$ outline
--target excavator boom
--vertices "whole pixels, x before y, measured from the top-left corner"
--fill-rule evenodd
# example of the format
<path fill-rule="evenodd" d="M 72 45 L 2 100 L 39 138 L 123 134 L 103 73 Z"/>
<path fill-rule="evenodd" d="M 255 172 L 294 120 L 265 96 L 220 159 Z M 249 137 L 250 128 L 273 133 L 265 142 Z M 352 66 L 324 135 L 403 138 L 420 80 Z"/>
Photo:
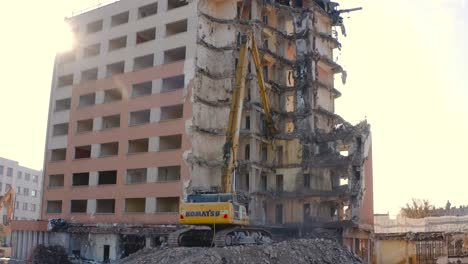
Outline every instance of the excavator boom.
<path fill-rule="evenodd" d="M 264 82 L 259 52 L 253 34 L 250 33 L 241 37 L 242 43 L 236 68 L 235 85 L 233 90 L 226 134 L 226 141 L 223 147 L 223 156 L 224 164 L 221 177 L 221 193 L 212 193 L 190 194 L 180 206 L 179 223 L 191 226 L 169 234 L 168 243 L 171 246 L 216 246 L 221 247 L 234 245 L 261 244 L 271 241 L 271 233 L 261 228 L 249 227 L 250 221 L 246 205 L 238 202 L 234 187 L 235 183 L 236 163 L 238 159 L 239 137 L 249 63 L 248 53 L 250 53 L 255 66 L 257 79 L 268 131 L 268 136 L 271 140 L 276 132 L 271 115 L 266 87 Z M 242 5 L 241 13 L 246 16 Z"/>

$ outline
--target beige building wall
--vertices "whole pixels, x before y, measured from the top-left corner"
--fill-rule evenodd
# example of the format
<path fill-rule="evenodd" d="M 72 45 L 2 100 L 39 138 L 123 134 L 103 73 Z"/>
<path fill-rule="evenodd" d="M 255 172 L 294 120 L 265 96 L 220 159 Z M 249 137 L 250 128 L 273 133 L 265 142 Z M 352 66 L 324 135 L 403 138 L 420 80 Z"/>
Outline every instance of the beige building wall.
<path fill-rule="evenodd" d="M 15 192 L 13 218 L 15 220 L 33 220 L 40 219 L 40 214 L 42 191 L 43 176 L 42 171 L 36 170 L 22 166 L 16 161 L 15 161 L 0 157 L 0 195 L 3 196 L 10 188 L 14 188 Z M 5 223 L 7 210 L 6 205 L 2 210 L 2 222 Z"/>

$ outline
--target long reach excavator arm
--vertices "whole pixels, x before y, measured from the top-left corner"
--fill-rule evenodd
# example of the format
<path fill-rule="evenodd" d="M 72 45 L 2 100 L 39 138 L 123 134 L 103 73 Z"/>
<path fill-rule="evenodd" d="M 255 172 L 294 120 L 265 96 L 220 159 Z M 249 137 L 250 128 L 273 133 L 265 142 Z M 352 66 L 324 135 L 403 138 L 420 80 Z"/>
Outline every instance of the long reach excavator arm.
<path fill-rule="evenodd" d="M 250 221 L 246 204 L 238 201 L 235 191 L 236 164 L 238 159 L 239 138 L 241 119 L 245 94 L 249 61 L 248 53 L 252 54 L 252 59 L 255 65 L 257 81 L 265 115 L 268 136 L 272 141 L 276 132 L 270 110 L 266 87 L 264 82 L 259 52 L 253 34 L 242 35 L 242 43 L 236 69 L 235 84 L 233 91 L 226 135 L 226 142 L 223 147 L 223 156 L 224 164 L 221 177 L 221 193 L 201 193 L 189 194 L 186 200 L 180 204 L 180 211 L 179 218 L 180 224 L 189 226 L 169 234 L 168 241 L 169 246 L 210 246 L 214 245 L 220 247 L 235 245 L 256 244 L 261 244 L 271 241 L 271 233 L 261 228 L 249 227 Z"/>
<path fill-rule="evenodd" d="M 276 132 L 270 111 L 270 107 L 262 71 L 260 57 L 255 39 L 250 33 L 241 37 L 242 44 L 236 70 L 235 82 L 235 86 L 232 97 L 231 105 L 226 134 L 226 142 L 223 151 L 224 165 L 222 175 L 222 192 L 227 193 L 234 193 L 233 184 L 238 153 L 238 149 L 240 128 L 243 105 L 245 94 L 245 89 L 249 62 L 248 55 L 250 51 L 256 70 L 256 76 L 265 116 L 268 133 L 268 137 L 271 139 Z"/>

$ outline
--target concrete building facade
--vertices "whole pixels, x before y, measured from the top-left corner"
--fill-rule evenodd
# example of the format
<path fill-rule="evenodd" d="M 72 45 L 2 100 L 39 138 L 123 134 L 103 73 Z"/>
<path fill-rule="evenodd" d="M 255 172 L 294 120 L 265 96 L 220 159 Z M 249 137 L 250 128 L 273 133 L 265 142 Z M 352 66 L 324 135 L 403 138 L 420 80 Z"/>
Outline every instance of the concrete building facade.
<path fill-rule="evenodd" d="M 249 196 L 249 209 L 252 223 L 275 229 L 285 229 L 302 234 L 327 234 L 334 236 L 367 261 L 371 255 L 371 239 L 373 230 L 372 163 L 370 127 L 365 121 L 353 126 L 336 114 L 334 103 L 341 93 L 334 87 L 334 74 L 346 75 L 342 67 L 333 61 L 333 51 L 340 47 L 335 27 L 344 27 L 335 4 L 327 0 L 304 1 L 168 0 L 122 0 L 67 19 L 75 35 L 77 45 L 73 51 L 56 56 L 48 122 L 42 219 L 62 218 L 71 224 L 82 225 L 54 234 L 65 239 L 66 245 L 83 257 L 91 256 L 82 248 L 96 247 L 95 260 L 115 259 L 128 253 L 120 236 L 122 229 L 107 231 L 106 237 L 90 244 L 89 240 L 75 235 L 85 230 L 102 234 L 93 224 L 147 225 L 178 224 L 178 203 L 191 191 L 218 189 L 221 181 L 222 153 L 241 35 L 251 32 L 261 46 L 262 68 L 278 134 L 273 143 L 267 139 L 264 117 L 252 62 L 250 66 L 243 114 L 236 190 Z M 242 9 L 249 21 L 240 20 Z"/>
<path fill-rule="evenodd" d="M 379 214 L 375 216 L 375 238 L 374 263 L 380 264 L 393 263 L 416 263 L 431 264 L 468 263 L 468 216 L 464 215 L 457 216 L 451 215 L 432 217 L 416 218 L 418 219 L 409 218 L 399 215 L 395 218 L 390 218 L 388 214 Z"/>
<path fill-rule="evenodd" d="M 18 220 L 36 220 L 41 218 L 40 212 L 43 181 L 42 183 L 43 176 L 42 171 L 36 170 L 22 166 L 16 161 L 15 161 L 0 157 L 0 195 L 3 196 L 10 188 L 14 188 L 15 192 L 14 204 L 13 219 Z M 6 223 L 6 207 L 4 207 L 2 211 L 2 222 Z"/>

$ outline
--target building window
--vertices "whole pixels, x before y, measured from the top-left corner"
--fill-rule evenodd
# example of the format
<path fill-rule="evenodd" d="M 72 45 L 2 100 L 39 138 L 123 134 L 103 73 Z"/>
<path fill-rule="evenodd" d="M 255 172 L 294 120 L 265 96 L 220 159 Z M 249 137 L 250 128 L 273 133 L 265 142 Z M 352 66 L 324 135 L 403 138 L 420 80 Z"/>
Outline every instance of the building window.
<path fill-rule="evenodd" d="M 117 115 L 105 116 L 102 119 L 102 129 L 107 129 L 120 127 L 120 116 L 118 113 Z"/>
<path fill-rule="evenodd" d="M 31 204 L 30 209 L 30 211 L 35 212 L 36 210 L 36 204 Z"/>
<path fill-rule="evenodd" d="M 276 224 L 283 224 L 283 205 L 281 204 L 277 204 L 275 210 L 276 208 L 275 220 Z"/>
<path fill-rule="evenodd" d="M 125 24 L 129 22 L 129 11 L 125 12 L 115 15 L 111 17 L 111 27 L 114 27 L 120 25 Z"/>
<path fill-rule="evenodd" d="M 81 72 L 81 81 L 84 82 L 97 80 L 98 76 L 98 68 L 94 68 L 86 70 L 85 70 Z"/>
<path fill-rule="evenodd" d="M 146 199 L 144 198 L 126 198 L 125 201 L 125 212 L 130 213 L 143 213 L 145 212 L 146 204 Z"/>
<path fill-rule="evenodd" d="M 86 213 L 87 209 L 87 200 L 71 200 L 70 207 L 70 212 L 73 213 Z"/>
<path fill-rule="evenodd" d="M 54 175 L 49 175 L 49 187 L 63 187 L 64 185 L 64 174 L 58 174 Z"/>
<path fill-rule="evenodd" d="M 68 123 L 64 123 L 60 124 L 56 124 L 53 126 L 53 130 L 52 135 L 55 136 L 60 136 L 67 135 L 68 133 Z"/>
<path fill-rule="evenodd" d="M 129 184 L 146 183 L 147 181 L 147 169 L 145 168 L 139 168 L 137 169 L 127 169 L 126 178 L 126 183 Z"/>
<path fill-rule="evenodd" d="M 181 104 L 179 105 L 175 105 L 171 106 L 161 107 L 160 120 L 161 121 L 171 120 L 175 119 L 179 119 L 183 117 L 183 105 Z"/>
<path fill-rule="evenodd" d="M 77 123 L 76 130 L 77 134 L 82 133 L 89 132 L 93 131 L 93 119 L 86 119 L 84 120 L 78 120 Z"/>
<path fill-rule="evenodd" d="M 21 192 L 21 187 L 18 186 L 16 192 L 18 194 L 22 193 Z"/>
<path fill-rule="evenodd" d="M 2 190 L 2 182 L 0 182 L 0 193 Z"/>
<path fill-rule="evenodd" d="M 25 196 L 29 196 L 29 188 L 24 188 L 23 191 L 23 195 Z"/>
<path fill-rule="evenodd" d="M 88 145 L 84 146 L 79 146 L 75 147 L 75 159 L 81 159 L 90 158 L 91 156 L 91 145 Z"/>
<path fill-rule="evenodd" d="M 49 159 L 53 162 L 60 161 L 64 161 L 66 158 L 66 148 L 62 148 L 64 149 L 52 149 L 51 152 L 51 159 Z M 26 175 L 28 177 L 29 177 L 27 173 Z M 30 179 L 25 179 L 28 180 Z"/>
<path fill-rule="evenodd" d="M 107 103 L 116 102 L 122 100 L 122 90 L 117 88 L 115 89 L 111 89 L 104 91 L 104 101 L 102 102 Z"/>
<path fill-rule="evenodd" d="M 187 19 L 183 19 L 185 20 L 182 20 L 166 24 L 166 37 L 168 37 L 176 35 L 182 33 L 187 32 L 187 28 L 188 23 Z"/>
<path fill-rule="evenodd" d="M 145 43 L 150 41 L 155 40 L 156 36 L 156 28 L 150 28 L 136 33 L 136 44 L 140 44 Z"/>
<path fill-rule="evenodd" d="M 172 150 L 176 149 L 180 149 L 182 146 L 182 135 L 173 135 L 171 136 L 161 136 L 160 139 L 159 151 Z"/>
<path fill-rule="evenodd" d="M 147 138 L 143 139 L 139 139 L 129 140 L 128 143 L 128 152 L 129 154 L 140 153 L 148 152 L 149 150 L 149 139 Z"/>
<path fill-rule="evenodd" d="M 150 81 L 148 82 L 141 83 L 135 84 L 133 85 L 131 97 L 138 97 L 142 96 L 151 95 L 152 93 L 152 82 Z"/>
<path fill-rule="evenodd" d="M 246 144 L 248 145 L 245 145 L 245 160 L 250 160 L 250 144 Z"/>
<path fill-rule="evenodd" d="M 120 49 L 125 48 L 127 44 L 127 36 L 122 36 L 124 37 L 120 37 L 109 40 L 109 46 L 108 50 L 111 51 L 117 50 Z"/>
<path fill-rule="evenodd" d="M 69 74 L 71 75 L 61 76 L 58 78 L 58 82 L 57 87 L 59 88 L 67 86 L 69 86 L 73 85 L 73 74 Z"/>
<path fill-rule="evenodd" d="M 179 75 L 177 76 L 165 78 L 162 81 L 162 87 L 161 92 L 168 92 L 180 89 L 183 89 L 185 85 L 185 75 Z"/>
<path fill-rule="evenodd" d="M 125 62 L 123 61 L 122 61 L 106 65 L 106 76 L 109 77 L 114 76 L 112 75 L 123 74 L 125 71 Z"/>
<path fill-rule="evenodd" d="M 96 213 L 104 213 L 106 214 L 115 213 L 115 200 L 113 199 L 97 199 L 96 202 Z"/>
<path fill-rule="evenodd" d="M 284 179 L 283 175 L 276 175 L 276 191 L 278 192 L 282 192 L 284 189 Z"/>
<path fill-rule="evenodd" d="M 19 209 L 19 204 L 21 204 L 17 201 L 16 203 L 15 201 L 15 209 Z"/>
<path fill-rule="evenodd" d="M 3 175 L 4 173 L 4 166 L 1 166 L 0 164 L 0 175 Z"/>
<path fill-rule="evenodd" d="M 32 190 L 31 193 L 32 198 L 33 197 L 37 197 L 37 190 Z"/>
<path fill-rule="evenodd" d="M 6 184 L 5 191 L 6 192 L 8 192 L 10 190 L 11 186 L 11 184 Z"/>
<path fill-rule="evenodd" d="M 117 171 L 115 170 L 111 170 L 113 171 L 99 171 L 98 174 L 98 185 L 105 185 L 112 184 L 116 184 L 117 180 Z"/>
<path fill-rule="evenodd" d="M 140 7 L 138 10 L 138 19 L 139 19 L 151 16 L 157 14 L 158 8 L 158 3 L 156 2 Z"/>
<path fill-rule="evenodd" d="M 83 56 L 84 58 L 93 57 L 99 55 L 100 51 L 100 47 L 101 47 L 100 43 L 96 43 L 98 44 L 94 44 L 84 47 L 83 52 Z"/>
<path fill-rule="evenodd" d="M 261 145 L 261 161 L 266 162 L 268 158 L 268 149 L 267 144 L 263 143 Z"/>
<path fill-rule="evenodd" d="M 167 50 L 164 53 L 164 64 L 173 63 L 173 62 L 182 61 L 186 59 L 186 46 L 178 48 Z"/>
<path fill-rule="evenodd" d="M 36 183 L 38 182 L 38 175 L 33 175 L 33 177 L 32 181 Z"/>
<path fill-rule="evenodd" d="M 13 175 L 13 169 L 11 168 L 7 168 L 7 176 L 12 177 Z"/>
<path fill-rule="evenodd" d="M 30 181 L 30 174 L 29 173 L 25 173 L 25 179 L 26 181 Z"/>
<path fill-rule="evenodd" d="M 95 93 L 88 93 L 90 94 L 81 95 L 79 98 L 78 108 L 79 107 L 83 107 L 90 106 L 95 104 L 95 100 L 96 96 Z"/>
<path fill-rule="evenodd" d="M 304 183 L 304 187 L 309 188 L 310 188 L 310 174 L 303 174 L 304 180 L 303 178 Z"/>
<path fill-rule="evenodd" d="M 103 27 L 103 20 L 99 20 L 99 21 L 92 22 L 88 24 L 87 23 L 86 29 L 86 33 L 89 34 L 95 33 L 101 31 Z"/>
<path fill-rule="evenodd" d="M 26 210 L 24 211 L 28 210 L 28 203 L 24 202 L 23 205 L 23 210 Z"/>
<path fill-rule="evenodd" d="M 110 142 L 108 143 L 104 143 L 100 145 L 100 157 L 105 157 L 114 156 L 118 155 L 119 143 L 117 142 Z"/>
<path fill-rule="evenodd" d="M 189 4 L 188 1 L 172 0 L 168 0 L 167 10 L 169 11 L 170 10 L 185 6 Z"/>
<path fill-rule="evenodd" d="M 178 181 L 180 178 L 180 166 L 170 166 L 166 167 L 159 167 L 158 170 L 158 174 L 157 181 L 159 182 L 163 182 Z"/>
<path fill-rule="evenodd" d="M 179 210 L 179 204 L 180 198 L 178 197 L 162 197 L 160 198 L 156 198 L 156 212 L 178 212 Z"/>
<path fill-rule="evenodd" d="M 47 201 L 46 208 L 46 212 L 49 213 L 54 213 L 58 214 L 62 212 L 62 201 L 60 200 L 54 200 L 50 201 Z"/>
<path fill-rule="evenodd" d="M 154 65 L 154 54 L 150 54 L 148 55 L 143 56 L 139 57 L 136 57 L 134 60 L 134 65 L 133 70 L 136 71 L 153 67 Z"/>
<path fill-rule="evenodd" d="M 261 191 L 267 191 L 267 176 L 264 172 L 263 174 L 262 172 L 260 180 L 260 185 Z"/>
<path fill-rule="evenodd" d="M 89 184 L 89 172 L 84 172 L 86 173 L 73 173 L 72 184 L 72 186 L 88 186 Z"/>

